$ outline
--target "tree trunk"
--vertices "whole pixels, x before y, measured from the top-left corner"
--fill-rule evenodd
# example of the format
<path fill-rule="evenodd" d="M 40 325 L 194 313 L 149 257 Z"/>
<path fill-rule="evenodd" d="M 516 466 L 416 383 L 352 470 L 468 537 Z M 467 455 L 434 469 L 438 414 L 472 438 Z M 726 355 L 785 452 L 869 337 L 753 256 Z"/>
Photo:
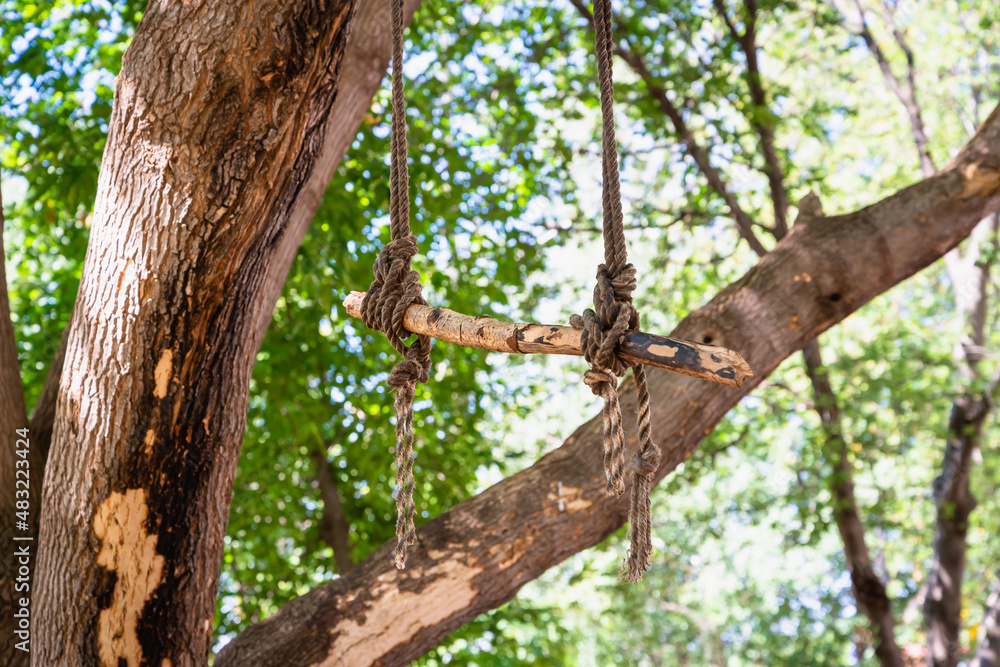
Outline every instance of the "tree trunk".
<path fill-rule="evenodd" d="M 337 573 L 342 576 L 354 568 L 353 550 L 349 530 L 350 526 L 344 514 L 343 503 L 337 482 L 326 455 L 326 446 L 314 451 L 313 456 L 316 467 L 316 477 L 323 505 L 322 516 L 320 522 L 320 533 L 323 540 L 333 551 Z"/>
<path fill-rule="evenodd" d="M 807 345 L 803 351 L 807 372 L 811 382 L 826 439 L 823 449 L 825 458 L 832 458 L 833 471 L 830 484 L 834 505 L 834 517 L 844 545 L 845 558 L 852 583 L 852 591 L 859 610 L 869 618 L 874 639 L 875 654 L 882 666 L 903 667 L 903 659 L 895 639 L 892 606 L 884 585 L 873 569 L 869 550 L 866 542 L 864 525 L 859 516 L 854 492 L 853 475 L 846 442 L 842 431 L 840 409 L 824 366 L 818 342 L 814 340 Z"/>
<path fill-rule="evenodd" d="M 355 3 L 351 0 L 292 3 L 261 0 L 238 4 L 151 3 L 124 58 L 99 183 L 90 241 L 60 382 L 44 493 L 33 632 L 36 665 L 199 665 L 207 662 L 224 533 L 245 419 L 250 373 L 262 335 L 268 271 L 323 145 Z"/>
<path fill-rule="evenodd" d="M 977 503 L 969 488 L 969 472 L 972 454 L 978 442 L 985 417 L 988 412 L 985 402 L 969 396 L 963 396 L 955 401 L 948 427 L 949 437 L 946 444 L 941 474 L 935 481 L 935 498 L 937 502 L 937 517 L 934 539 L 934 559 L 929 578 L 929 588 L 924 607 L 928 645 L 928 665 L 935 667 L 952 667 L 957 664 L 962 652 L 960 638 L 962 599 L 961 593 L 967 545 L 968 519 Z"/>
<path fill-rule="evenodd" d="M 970 476 L 974 453 L 980 446 L 983 427 L 991 413 L 992 403 L 991 394 L 1000 376 L 987 383 L 986 390 L 970 388 L 984 380 L 981 359 L 986 356 L 987 324 L 990 277 L 993 261 L 989 246 L 995 242 L 1000 220 L 994 215 L 982 221 L 972 234 L 964 253 L 957 248 L 946 255 L 945 260 L 955 298 L 956 311 L 965 323 L 965 331 L 955 346 L 954 356 L 958 367 L 957 380 L 966 385 L 952 406 L 942 464 L 942 471 L 933 484 L 937 512 L 934 537 L 934 558 L 928 578 L 928 593 L 924 605 L 928 650 L 928 664 L 934 667 L 955 667 L 963 651 L 959 638 L 962 622 L 962 590 L 969 518 L 977 503 L 970 489 Z"/>
<path fill-rule="evenodd" d="M 571 555 L 598 543 L 624 523 L 628 500 L 606 498 L 600 457 L 601 423 L 596 418 L 581 426 L 560 448 L 479 495 L 465 501 L 421 527 L 405 571 L 396 572 L 391 558 L 392 542 L 382 546 L 347 575 L 288 603 L 271 617 L 252 626 L 226 646 L 216 659 L 217 667 L 236 665 L 403 665 L 422 654 L 462 623 L 509 600 L 524 584 Z M 981 218 L 1000 207 L 1000 112 L 998 108 L 965 149 L 936 176 L 858 212 L 798 226 L 751 271 L 681 323 L 671 336 L 693 340 L 705 340 L 741 351 L 759 376 L 740 390 L 664 372 L 649 373 L 653 430 L 664 451 L 658 480 L 685 460 L 728 409 L 790 354 L 882 292 L 931 263 L 966 237 Z M 621 391 L 623 411 L 636 409 L 630 391 Z M 638 442 L 631 432 L 628 453 L 633 456 Z"/>

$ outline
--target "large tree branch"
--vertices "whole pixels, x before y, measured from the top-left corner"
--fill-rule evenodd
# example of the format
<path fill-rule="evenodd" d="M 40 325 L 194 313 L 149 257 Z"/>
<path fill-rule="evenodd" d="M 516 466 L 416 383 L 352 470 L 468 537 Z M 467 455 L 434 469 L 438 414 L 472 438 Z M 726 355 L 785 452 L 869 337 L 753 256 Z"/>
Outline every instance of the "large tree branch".
<path fill-rule="evenodd" d="M 685 121 L 681 112 L 670 99 L 664 87 L 658 83 L 646 65 L 644 58 L 623 46 L 616 40 L 614 44 L 614 53 L 624 60 L 644 83 L 649 94 L 672 123 L 674 130 L 713 190 L 723 198 L 736 222 L 739 233 L 759 256 L 765 255 L 767 251 L 756 236 L 753 229 L 754 224 L 747 213 L 742 209 L 733 194 L 726 185 L 721 175 L 710 162 L 708 151 L 700 145 Z M 583 0 L 570 0 L 576 9 L 593 25 L 593 14 Z"/>
<path fill-rule="evenodd" d="M 19 596 L 14 591 L 15 577 L 14 546 L 16 497 L 15 492 L 16 446 L 18 438 L 17 430 L 28 426 L 17 348 L 10 310 L 6 279 L 4 245 L 0 233 L 0 488 L 2 492 L 0 499 L 0 548 L 4 549 L 0 562 L 0 665 L 27 665 L 29 653 L 14 649 L 14 598 Z M 40 468 L 36 454 L 37 449 L 31 448 L 29 460 L 29 511 L 33 517 L 38 514 L 41 485 Z M 0 229 L 6 225 L 0 198 Z M 34 546 L 29 544 L 34 555 Z"/>
<path fill-rule="evenodd" d="M 271 665 L 404 664 L 422 654 L 462 623 L 511 599 L 523 585 L 571 555 L 600 542 L 624 524 L 628 502 L 606 498 L 600 457 L 601 423 L 597 418 L 582 425 L 562 446 L 527 468 L 421 526 L 405 572 L 394 570 L 391 542 L 383 545 L 347 575 L 286 604 L 271 617 L 249 627 L 220 652 L 215 665 Z M 797 227 L 752 270 L 682 322 L 672 334 L 697 341 L 711 336 L 712 342 L 744 350 L 760 381 L 795 351 L 882 292 L 930 264 L 961 241 L 984 216 L 1000 207 L 1000 108 L 941 173 L 860 211 Z M 658 480 L 688 458 L 708 432 L 748 392 L 658 371 L 649 375 L 653 430 L 664 450 Z M 622 392 L 623 410 L 632 412 L 636 405 L 628 391 Z M 629 456 L 637 451 L 635 433 L 629 434 Z"/>

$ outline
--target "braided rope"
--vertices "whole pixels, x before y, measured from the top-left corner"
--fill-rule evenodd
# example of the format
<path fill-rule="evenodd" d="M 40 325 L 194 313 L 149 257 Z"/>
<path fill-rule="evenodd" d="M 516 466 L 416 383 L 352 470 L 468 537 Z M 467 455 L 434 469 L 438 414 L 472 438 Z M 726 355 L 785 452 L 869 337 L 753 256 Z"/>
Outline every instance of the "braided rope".
<path fill-rule="evenodd" d="M 624 231 L 614 121 L 612 65 L 613 38 L 610 0 L 594 0 L 594 23 L 602 118 L 602 197 L 605 262 L 599 266 L 594 294 L 594 307 L 570 318 L 570 325 L 581 330 L 581 344 L 585 358 L 592 368 L 585 373 L 584 380 L 594 393 L 604 399 L 603 421 L 606 491 L 609 496 L 620 497 L 624 492 L 624 435 L 617 389 L 617 377 L 624 375 L 629 367 L 616 353 L 627 332 L 639 329 L 639 314 L 633 304 L 631 295 L 636 285 L 636 269 L 628 262 Z M 629 514 L 631 544 L 620 574 L 621 578 L 636 584 L 649 567 L 652 548 L 651 537 L 650 492 L 661 453 L 651 437 L 649 395 L 644 367 L 636 363 L 633 368 L 638 400 L 638 424 L 640 447 L 634 462 Z"/>
<path fill-rule="evenodd" d="M 402 0 L 391 0 L 392 20 L 392 117 L 390 177 L 390 242 L 383 246 L 373 266 L 374 279 L 362 303 L 362 320 L 368 327 L 383 332 L 393 347 L 403 358 L 391 371 L 387 384 L 396 390 L 394 405 L 397 417 L 396 425 L 397 543 L 394 555 L 396 567 L 402 570 L 405 566 L 407 546 L 415 544 L 414 505 L 413 403 L 416 383 L 428 381 L 430 365 L 430 339 L 420 334 L 408 347 L 403 341 L 411 335 L 402 324 L 407 307 L 414 304 L 427 305 L 422 296 L 418 273 L 411 269 L 411 260 L 418 250 L 417 239 L 410 233 L 407 151 L 407 127 L 405 102 L 403 94 L 403 21 Z"/>

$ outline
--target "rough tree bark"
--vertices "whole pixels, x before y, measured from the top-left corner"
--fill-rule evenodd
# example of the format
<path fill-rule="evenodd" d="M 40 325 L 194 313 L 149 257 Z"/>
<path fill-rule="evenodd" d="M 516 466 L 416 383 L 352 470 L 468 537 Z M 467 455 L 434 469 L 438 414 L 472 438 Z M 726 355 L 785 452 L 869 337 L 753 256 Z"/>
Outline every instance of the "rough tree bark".
<path fill-rule="evenodd" d="M 357 664 L 401 665 L 417 657 L 462 623 L 509 600 L 524 584 L 571 555 L 601 541 L 625 522 L 628 503 L 606 498 L 600 457 L 601 423 L 597 418 L 581 426 L 560 448 L 479 495 L 465 501 L 421 527 L 406 570 L 396 572 L 391 559 L 392 543 L 386 543 L 347 575 L 289 603 L 271 617 L 249 628 L 220 652 L 215 665 L 324 665 Z M 730 407 L 788 356 L 878 294 L 930 264 L 966 237 L 977 222 L 1000 206 L 1000 108 L 955 159 L 938 174 L 867 209 L 798 226 L 750 272 L 682 322 L 672 335 L 692 340 L 710 338 L 716 343 L 742 351 L 759 378 L 741 389 L 707 383 L 664 372 L 650 373 L 650 391 L 654 399 L 652 425 L 664 452 L 657 480 L 683 462 Z M 628 391 L 623 392 L 623 411 L 636 409 Z M 634 432 L 629 438 L 630 456 L 636 452 Z"/>
<path fill-rule="evenodd" d="M 260 340 L 268 274 L 295 208 L 323 147 L 355 3 L 351 0 L 292 3 L 261 0 L 241 4 L 151 2 L 123 60 L 102 168 L 88 250 L 59 386 L 44 494 L 33 623 L 36 665 L 199 665 L 207 660 L 223 539 L 245 418 L 250 372 Z"/>
<path fill-rule="evenodd" d="M 13 667 L 28 664 L 28 654 L 14 649 L 14 600 L 22 596 L 15 593 L 15 580 L 17 573 L 15 558 L 15 546 L 25 546 L 14 542 L 15 528 L 15 483 L 17 430 L 28 427 L 28 422 L 19 367 L 17 349 L 10 313 L 6 283 L 5 258 L 2 238 L 0 234 L 0 488 L 3 494 L 0 498 L 0 542 L 4 551 L 0 563 L 0 655 L 0 663 Z M 40 472 L 41 468 L 36 449 L 31 449 L 28 468 L 30 487 L 29 500 L 31 512 L 37 513 L 41 489 L 41 477 Z M 0 228 L 5 223 L 0 199 Z M 29 550 L 33 557 L 37 554 L 34 546 L 29 544 Z"/>

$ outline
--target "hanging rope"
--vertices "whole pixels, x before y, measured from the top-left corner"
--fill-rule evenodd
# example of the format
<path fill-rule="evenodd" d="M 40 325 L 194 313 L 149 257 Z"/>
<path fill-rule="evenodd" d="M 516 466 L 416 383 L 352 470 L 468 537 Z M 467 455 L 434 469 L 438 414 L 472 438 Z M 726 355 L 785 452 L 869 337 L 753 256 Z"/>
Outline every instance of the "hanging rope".
<path fill-rule="evenodd" d="M 617 389 L 617 378 L 625 374 L 629 366 L 616 353 L 627 332 L 639 329 L 639 314 L 633 304 L 631 295 L 636 285 L 636 269 L 627 260 L 621 201 L 613 106 L 612 56 L 613 40 L 610 0 L 594 0 L 594 24 L 603 126 L 602 139 L 602 195 L 605 262 L 599 266 L 594 294 L 594 309 L 587 309 L 582 316 L 574 315 L 569 322 L 581 331 L 581 346 L 587 361 L 593 367 L 584 374 L 584 380 L 594 393 L 603 398 L 604 463 L 608 495 L 618 497 L 624 493 L 624 435 Z M 619 576 L 635 584 L 649 567 L 651 551 L 650 491 L 653 476 L 658 467 L 660 451 L 651 438 L 649 397 L 644 366 L 636 364 L 632 367 L 638 395 L 638 426 L 640 446 L 634 465 L 629 515 L 631 538 L 629 553 Z"/>
<path fill-rule="evenodd" d="M 362 304 L 362 320 L 368 327 L 383 332 L 396 351 L 404 357 L 393 369 L 386 384 L 395 389 L 397 490 L 396 501 L 397 513 L 395 563 L 397 568 L 404 569 L 407 547 L 415 543 L 413 488 L 413 404 L 416 382 L 427 382 L 430 365 L 430 338 L 419 335 L 408 347 L 403 341 L 412 334 L 403 327 L 403 316 L 409 306 L 414 304 L 427 305 L 422 296 L 418 273 L 411 269 L 411 260 L 418 250 L 417 238 L 410 233 L 407 151 L 407 128 L 405 102 L 403 95 L 403 21 L 402 0 L 391 0 L 392 24 L 392 109 L 390 165 L 390 241 L 380 251 L 373 268 L 374 279 Z"/>

